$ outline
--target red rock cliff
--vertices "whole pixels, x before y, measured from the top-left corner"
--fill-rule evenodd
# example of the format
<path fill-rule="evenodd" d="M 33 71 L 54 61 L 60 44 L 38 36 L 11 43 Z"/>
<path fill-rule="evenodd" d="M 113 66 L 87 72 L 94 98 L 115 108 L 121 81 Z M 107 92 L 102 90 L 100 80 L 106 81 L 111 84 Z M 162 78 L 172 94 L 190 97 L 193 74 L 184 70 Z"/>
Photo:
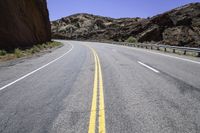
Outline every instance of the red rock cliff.
<path fill-rule="evenodd" d="M 48 41 L 50 41 L 51 37 L 51 33 L 49 17 L 46 0 L 1 0 L 0 3 L 0 49 L 10 49 L 18 47 L 26 47 L 30 46 L 34 44 L 42 43 Z"/>

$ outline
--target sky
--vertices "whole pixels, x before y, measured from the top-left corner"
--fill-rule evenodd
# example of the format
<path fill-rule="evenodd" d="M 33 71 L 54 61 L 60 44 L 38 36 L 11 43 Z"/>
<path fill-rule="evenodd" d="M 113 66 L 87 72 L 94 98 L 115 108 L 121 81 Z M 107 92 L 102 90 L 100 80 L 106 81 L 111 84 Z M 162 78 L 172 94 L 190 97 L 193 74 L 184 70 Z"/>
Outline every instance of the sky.
<path fill-rule="evenodd" d="M 116 18 L 131 17 L 140 17 L 144 18 L 153 16 L 164 12 L 169 10 L 180 6 L 183 5 L 194 2 L 200 2 L 200 0 L 47 0 L 50 17 L 50 20 L 56 20 L 73 14 L 80 13 L 86 13 L 103 16 Z"/>

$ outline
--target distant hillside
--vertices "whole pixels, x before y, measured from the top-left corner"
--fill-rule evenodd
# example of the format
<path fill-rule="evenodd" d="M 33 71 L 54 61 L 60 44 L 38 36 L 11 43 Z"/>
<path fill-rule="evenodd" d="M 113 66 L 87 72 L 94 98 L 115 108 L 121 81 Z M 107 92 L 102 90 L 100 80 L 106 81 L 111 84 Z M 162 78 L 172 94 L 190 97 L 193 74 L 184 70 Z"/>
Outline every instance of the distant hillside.
<path fill-rule="evenodd" d="M 164 44 L 173 45 L 183 46 L 200 47 L 200 3 L 192 3 L 172 10 L 168 12 L 147 19 L 139 18 L 126 18 L 116 19 L 105 17 L 98 16 L 87 14 L 77 14 L 73 15 L 51 22 L 52 34 L 53 38 L 65 39 L 84 40 L 94 40 L 99 41 L 103 40 L 124 41 L 131 36 L 135 37 L 139 42 L 156 42 Z"/>
<path fill-rule="evenodd" d="M 92 15 L 88 14 L 76 14 L 71 16 L 63 18 L 59 20 L 55 21 L 52 22 L 52 34 L 54 38 L 63 38 L 70 39 L 89 40 L 110 40 L 121 41 L 122 38 L 123 40 L 127 38 L 125 34 L 125 32 L 129 30 L 130 29 L 125 29 L 133 25 L 137 25 L 139 21 L 143 20 L 139 18 L 134 18 L 116 19 Z M 119 34 L 120 38 L 118 36 Z"/>

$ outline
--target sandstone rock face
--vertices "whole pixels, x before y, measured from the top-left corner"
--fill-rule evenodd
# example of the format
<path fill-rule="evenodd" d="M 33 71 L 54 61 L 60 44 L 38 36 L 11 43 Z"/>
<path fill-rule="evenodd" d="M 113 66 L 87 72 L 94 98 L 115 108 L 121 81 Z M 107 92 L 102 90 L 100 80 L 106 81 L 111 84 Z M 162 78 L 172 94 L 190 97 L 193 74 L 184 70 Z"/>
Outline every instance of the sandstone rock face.
<path fill-rule="evenodd" d="M 137 38 L 139 42 L 151 42 L 151 41 L 169 45 L 187 46 L 194 47 L 200 47 L 200 3 L 192 3 L 172 10 L 168 12 L 158 15 L 148 19 L 134 18 L 126 18 L 116 19 L 105 17 L 98 16 L 87 14 L 78 14 L 67 17 L 51 22 L 52 34 L 53 38 L 71 39 L 82 40 L 95 40 L 99 41 L 104 40 L 120 41 L 124 41 L 131 36 Z"/>
<path fill-rule="evenodd" d="M 0 18 L 1 16 L 0 23 L 0 48 L 3 49 L 12 49 L 18 47 L 28 47 L 34 44 L 42 43 L 48 41 L 50 41 L 51 37 L 51 30 L 50 25 L 49 16 L 47 8 L 46 0 L 1 0 L 0 3 Z"/>

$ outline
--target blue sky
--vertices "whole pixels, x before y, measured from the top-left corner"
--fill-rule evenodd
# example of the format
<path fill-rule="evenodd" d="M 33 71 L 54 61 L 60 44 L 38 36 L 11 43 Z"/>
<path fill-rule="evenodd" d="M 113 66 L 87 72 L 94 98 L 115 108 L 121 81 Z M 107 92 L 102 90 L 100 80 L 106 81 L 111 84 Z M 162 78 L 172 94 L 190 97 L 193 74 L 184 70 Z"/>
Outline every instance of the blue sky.
<path fill-rule="evenodd" d="M 200 0 L 48 0 L 48 6 L 51 20 L 54 20 L 77 13 L 89 13 L 91 14 L 104 16 L 116 18 L 127 17 L 146 17 L 153 16 L 157 14 L 162 13 L 169 10 L 182 5 L 193 2 L 200 2 Z"/>

